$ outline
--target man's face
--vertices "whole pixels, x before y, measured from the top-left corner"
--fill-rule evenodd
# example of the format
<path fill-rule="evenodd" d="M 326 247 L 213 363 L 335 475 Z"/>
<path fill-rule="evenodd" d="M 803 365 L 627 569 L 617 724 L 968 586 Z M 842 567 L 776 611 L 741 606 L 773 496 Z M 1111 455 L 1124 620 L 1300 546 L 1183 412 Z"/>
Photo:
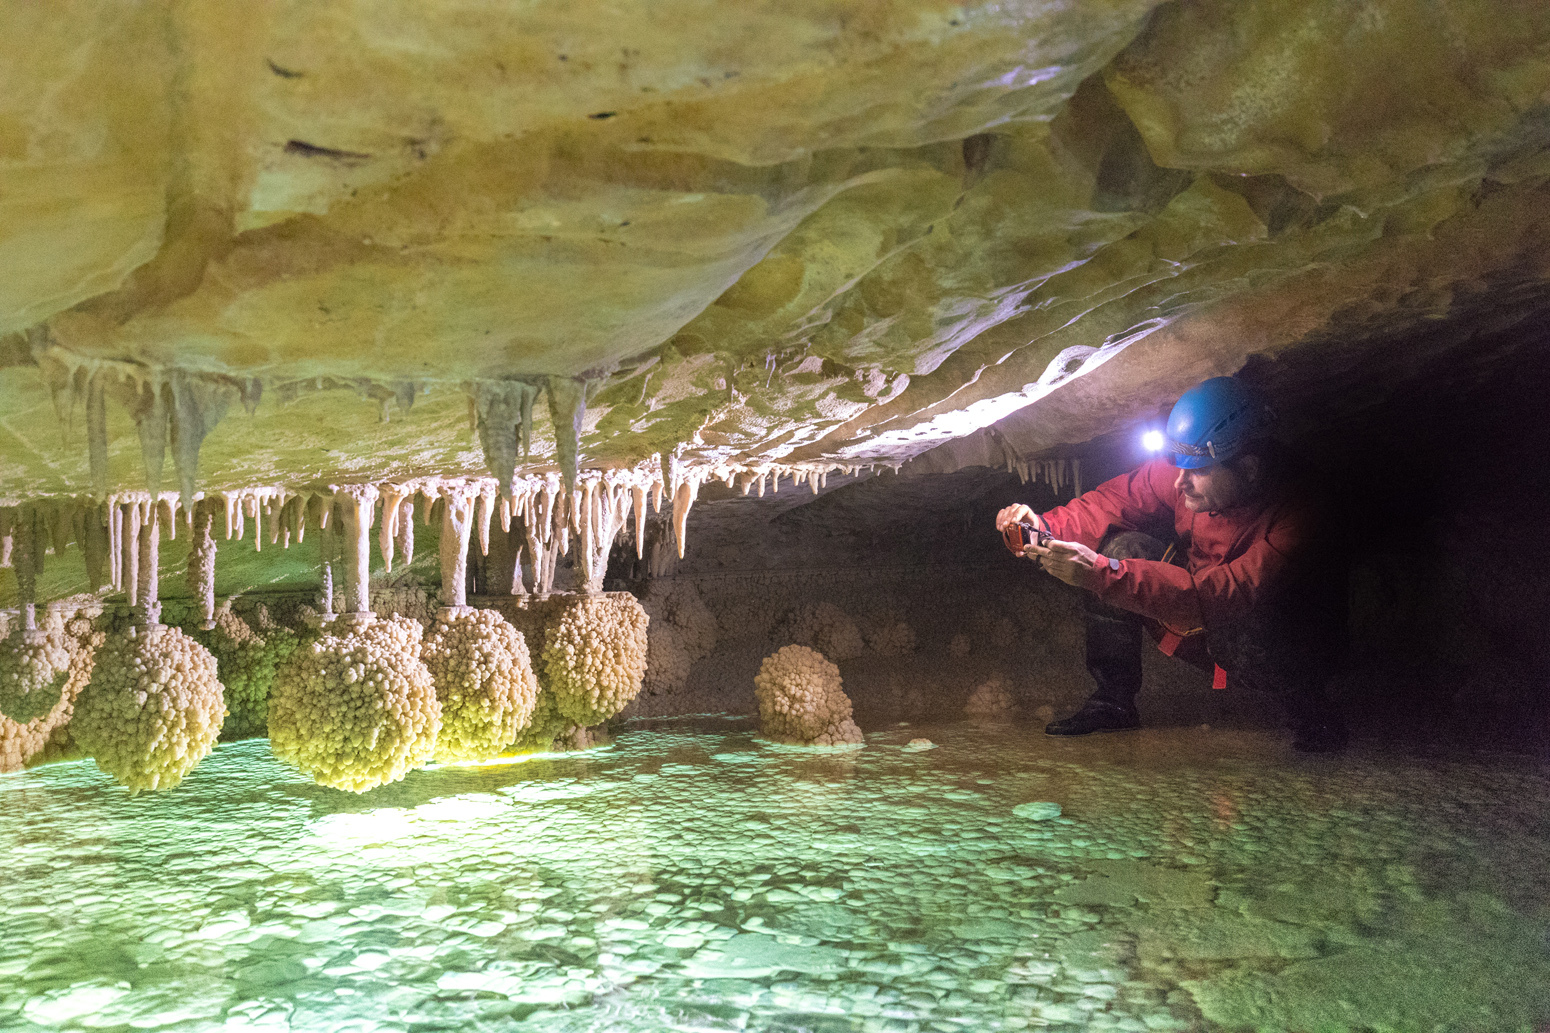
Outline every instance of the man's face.
<path fill-rule="evenodd" d="M 1247 500 L 1251 486 L 1240 473 L 1219 463 L 1194 469 L 1178 469 L 1175 484 L 1184 501 L 1186 508 L 1192 512 L 1214 512 L 1229 509 Z"/>

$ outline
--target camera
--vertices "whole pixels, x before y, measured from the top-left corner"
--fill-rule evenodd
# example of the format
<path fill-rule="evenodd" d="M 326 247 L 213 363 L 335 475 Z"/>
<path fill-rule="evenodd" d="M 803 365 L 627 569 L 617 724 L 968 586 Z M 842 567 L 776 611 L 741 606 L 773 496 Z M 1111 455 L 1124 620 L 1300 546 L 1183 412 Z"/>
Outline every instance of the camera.
<path fill-rule="evenodd" d="M 1046 548 L 1052 539 L 1052 535 L 1028 522 L 1021 521 L 1007 525 L 1003 533 L 1005 544 L 1011 553 L 1021 556 L 1026 545 L 1035 544 Z"/>

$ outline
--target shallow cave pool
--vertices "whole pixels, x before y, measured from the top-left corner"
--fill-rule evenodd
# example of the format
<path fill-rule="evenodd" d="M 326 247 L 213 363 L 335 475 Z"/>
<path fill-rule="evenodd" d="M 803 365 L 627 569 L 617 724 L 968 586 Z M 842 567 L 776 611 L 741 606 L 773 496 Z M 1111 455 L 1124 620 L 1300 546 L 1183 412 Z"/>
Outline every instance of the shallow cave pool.
<path fill-rule="evenodd" d="M 965 724 L 890 728 L 850 751 L 807 751 L 762 743 L 741 722 L 700 720 L 625 731 L 610 748 L 499 765 L 431 769 L 361 797 L 320 788 L 272 760 L 264 740 L 221 745 L 176 791 L 132 798 L 87 761 L 0 777 L 0 1028 L 8 1030 L 531 1030 L 988 1031 L 1006 1029 L 1542 1030 L 1550 1019 L 1550 782 L 1538 763 L 1373 755 L 1304 760 L 1257 733 L 1163 730 L 1062 742 L 1027 728 Z M 918 735 L 937 748 L 904 749 Z"/>

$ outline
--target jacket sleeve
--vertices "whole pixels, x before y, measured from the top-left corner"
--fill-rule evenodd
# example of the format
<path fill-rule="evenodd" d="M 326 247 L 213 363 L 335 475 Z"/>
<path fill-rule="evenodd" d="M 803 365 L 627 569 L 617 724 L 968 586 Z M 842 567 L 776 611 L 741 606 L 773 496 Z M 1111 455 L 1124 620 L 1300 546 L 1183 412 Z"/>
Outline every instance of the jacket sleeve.
<path fill-rule="evenodd" d="M 1308 536 L 1308 521 L 1301 513 L 1282 514 L 1240 555 L 1226 563 L 1192 574 L 1186 569 L 1158 561 L 1123 559 L 1095 571 L 1089 587 L 1105 602 L 1155 619 L 1180 634 L 1238 616 L 1253 608 L 1283 576 Z"/>
<path fill-rule="evenodd" d="M 1056 539 L 1078 542 L 1096 550 L 1111 526 L 1135 531 L 1145 522 L 1165 516 L 1171 520 L 1176 509 L 1176 494 L 1173 488 L 1174 470 L 1166 460 L 1151 460 L 1135 470 L 1111 479 L 1069 503 L 1040 515 L 1045 527 Z"/>

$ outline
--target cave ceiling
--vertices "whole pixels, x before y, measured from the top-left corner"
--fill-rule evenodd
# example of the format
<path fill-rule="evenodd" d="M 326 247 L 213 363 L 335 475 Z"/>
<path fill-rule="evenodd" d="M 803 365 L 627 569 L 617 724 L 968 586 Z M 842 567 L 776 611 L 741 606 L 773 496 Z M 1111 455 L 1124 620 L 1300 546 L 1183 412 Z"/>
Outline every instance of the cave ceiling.
<path fill-rule="evenodd" d="M 0 496 L 85 492 L 84 385 L 104 384 L 112 488 L 143 484 L 134 413 L 149 384 L 196 383 L 227 412 L 205 438 L 199 473 L 206 488 L 483 472 L 486 461 L 469 416 L 490 384 L 565 382 L 587 398 L 579 445 L 585 467 L 628 466 L 663 454 L 711 464 L 896 464 L 934 449 L 943 470 L 982 460 L 996 434 L 1029 455 L 1100 434 L 1165 402 L 1193 381 L 1313 342 L 1402 352 L 1404 326 L 1458 326 L 1457 347 L 1481 319 L 1503 326 L 1544 313 L 1550 262 L 1550 7 L 1541 0 L 1015 0 L 992 3 L 672 0 L 646 5 L 470 0 L 221 4 L 64 0 L 9 7 L 0 73 Z M 529 470 L 554 463 L 557 439 L 540 396 Z"/>

